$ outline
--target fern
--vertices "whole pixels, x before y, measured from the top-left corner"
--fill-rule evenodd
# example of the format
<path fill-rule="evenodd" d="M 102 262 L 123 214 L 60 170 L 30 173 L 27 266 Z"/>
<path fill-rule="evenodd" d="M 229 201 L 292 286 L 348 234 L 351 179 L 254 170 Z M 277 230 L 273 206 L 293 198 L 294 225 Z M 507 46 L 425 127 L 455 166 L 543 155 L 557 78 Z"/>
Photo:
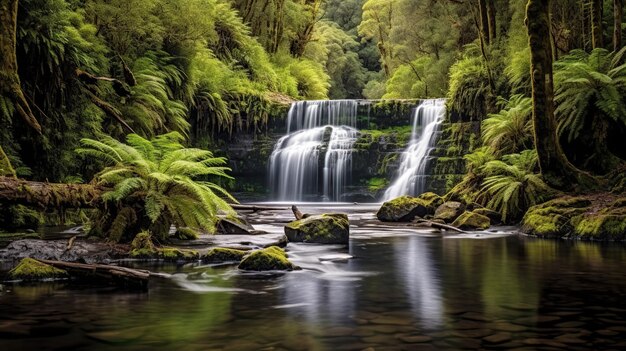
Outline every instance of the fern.
<path fill-rule="evenodd" d="M 183 138 L 178 132 L 171 132 L 148 140 L 134 134 L 128 135 L 126 145 L 107 136 L 99 141 L 88 139 L 81 140 L 83 147 L 76 151 L 85 156 L 94 157 L 109 164 L 95 178 L 96 182 L 107 190 L 103 193 L 102 198 L 106 205 L 97 216 L 114 219 L 110 222 L 106 221 L 96 221 L 99 227 L 93 230 L 105 232 L 112 240 L 120 240 L 119 228 L 133 228 L 131 237 L 122 238 L 131 240 L 133 235 L 143 230 L 151 230 L 153 234 L 162 239 L 167 235 L 170 225 L 208 231 L 213 231 L 217 212 L 234 213 L 228 202 L 237 202 L 226 190 L 207 180 L 223 178 L 233 179 L 226 172 L 231 170 L 225 166 L 226 158 L 214 157 L 210 151 L 182 147 L 180 143 Z M 129 209 L 140 209 L 132 223 L 125 223 L 132 219 L 128 214 Z M 140 219 L 144 216 L 150 220 L 148 224 Z"/>
<path fill-rule="evenodd" d="M 495 114 L 489 114 L 487 119 L 482 122 L 482 135 L 484 145 L 489 146 L 497 155 L 517 152 L 532 146 L 532 136 L 533 128 L 531 119 L 532 111 L 532 100 L 522 95 L 513 95 L 510 100 L 504 102 L 505 108 Z"/>

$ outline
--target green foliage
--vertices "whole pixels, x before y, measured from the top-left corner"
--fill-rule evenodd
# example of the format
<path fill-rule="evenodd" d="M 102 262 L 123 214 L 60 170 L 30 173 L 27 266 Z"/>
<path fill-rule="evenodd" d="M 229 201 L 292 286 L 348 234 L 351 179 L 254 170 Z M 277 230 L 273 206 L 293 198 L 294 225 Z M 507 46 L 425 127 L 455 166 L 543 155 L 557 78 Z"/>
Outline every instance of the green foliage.
<path fill-rule="evenodd" d="M 555 113 L 559 119 L 559 133 L 566 135 L 570 141 L 578 138 L 590 119 L 600 117 L 614 122 L 622 126 L 626 126 L 626 102 L 624 98 L 626 91 L 626 65 L 623 61 L 623 57 L 626 52 L 626 47 L 616 53 L 611 53 L 604 49 L 594 49 L 590 54 L 580 50 L 575 50 L 555 63 L 555 101 L 557 105 Z"/>
<path fill-rule="evenodd" d="M 541 202 L 548 196 L 551 190 L 543 181 L 540 175 L 533 173 L 537 165 L 537 158 L 535 150 L 527 150 L 517 154 L 512 154 L 504 156 L 502 161 L 498 160 L 489 161 L 483 166 L 481 170 L 486 176 L 482 184 L 481 191 L 489 195 L 488 207 L 501 213 L 503 221 L 514 219 L 519 219 L 529 207 Z"/>
<path fill-rule="evenodd" d="M 213 181 L 197 179 L 210 177 L 215 179 L 232 178 L 225 173 L 229 169 L 223 166 L 226 162 L 225 158 L 214 157 L 210 151 L 182 147 L 180 143 L 183 138 L 176 131 L 147 140 L 135 134 L 128 135 L 125 144 L 109 137 L 104 137 L 99 141 L 85 138 L 81 142 L 83 147 L 77 150 L 79 154 L 103 162 L 106 166 L 95 178 L 98 184 L 111 190 L 105 191 L 102 196 L 105 206 L 97 216 L 107 220 L 98 223 L 99 229 L 112 240 L 124 240 L 123 233 L 131 238 L 140 231 L 149 229 L 158 239 L 164 239 L 171 225 L 213 231 L 218 211 L 234 212 L 226 200 L 237 201 Z"/>
<path fill-rule="evenodd" d="M 482 122 L 482 136 L 484 145 L 489 146 L 497 155 L 514 153 L 531 147 L 533 141 L 532 137 L 533 129 L 531 117 L 532 115 L 532 99 L 521 95 L 514 95 L 507 101 L 502 101 L 504 108 L 499 112 L 495 114 L 488 114 L 489 117 Z"/>
<path fill-rule="evenodd" d="M 478 48 L 474 45 L 468 47 L 462 59 L 454 63 L 450 69 L 450 78 L 448 94 L 448 105 L 452 110 L 473 120 L 479 120 L 487 114 L 487 97 L 490 93 L 489 80 L 488 73 L 482 59 L 478 54 Z"/>

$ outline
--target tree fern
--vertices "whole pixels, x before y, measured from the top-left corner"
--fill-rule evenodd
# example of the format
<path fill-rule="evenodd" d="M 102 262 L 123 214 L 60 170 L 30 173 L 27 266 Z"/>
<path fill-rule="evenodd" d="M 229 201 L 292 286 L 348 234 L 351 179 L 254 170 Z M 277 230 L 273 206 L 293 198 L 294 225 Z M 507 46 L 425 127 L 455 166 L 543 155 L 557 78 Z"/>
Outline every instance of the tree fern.
<path fill-rule="evenodd" d="M 522 95 L 513 95 L 508 101 L 504 101 L 504 108 L 499 112 L 495 114 L 488 114 L 489 117 L 482 122 L 482 135 L 484 145 L 489 146 L 496 154 L 504 154 L 517 152 L 532 146 L 532 134 L 533 130 L 531 118 L 532 108 L 532 100 Z"/>
<path fill-rule="evenodd" d="M 226 158 L 214 157 L 210 151 L 182 147 L 180 143 L 182 136 L 176 131 L 147 140 L 135 134 L 128 135 L 126 144 L 109 137 L 98 140 L 82 139 L 83 147 L 77 150 L 80 154 L 98 159 L 107 165 L 95 178 L 96 183 L 107 189 L 102 195 L 105 205 L 98 216 L 113 219 L 109 221 L 95 221 L 101 227 L 94 230 L 103 232 L 114 240 L 123 239 L 130 240 L 137 232 L 150 229 L 156 237 L 164 238 L 170 226 L 185 227 L 208 231 L 213 231 L 217 212 L 234 213 L 228 202 L 237 202 L 228 192 L 209 180 L 223 178 L 233 179 L 225 172 L 231 170 L 225 166 Z M 121 226 L 129 231 L 124 238 L 118 236 Z M 133 211 L 134 217 L 129 215 L 127 211 Z M 127 223 L 131 218 L 137 218 L 131 223 Z"/>

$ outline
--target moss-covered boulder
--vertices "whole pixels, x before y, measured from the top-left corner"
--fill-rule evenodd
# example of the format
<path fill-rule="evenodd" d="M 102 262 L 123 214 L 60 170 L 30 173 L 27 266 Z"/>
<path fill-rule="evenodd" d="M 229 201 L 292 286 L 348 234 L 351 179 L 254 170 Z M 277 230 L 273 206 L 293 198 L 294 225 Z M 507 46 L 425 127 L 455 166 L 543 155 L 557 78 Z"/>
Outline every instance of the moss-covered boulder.
<path fill-rule="evenodd" d="M 286 225 L 284 230 L 289 242 L 323 243 L 321 244 L 349 244 L 349 223 L 347 215 L 343 214 L 323 214 L 321 215 L 315 215 L 299 220 L 294 221 Z"/>
<path fill-rule="evenodd" d="M 485 216 L 489 218 L 492 225 L 495 225 L 502 224 L 502 216 L 499 212 L 486 208 L 481 207 L 477 208 L 474 208 L 471 212 L 479 214 Z"/>
<path fill-rule="evenodd" d="M 573 217 L 571 223 L 574 229 L 574 235 L 582 239 L 593 240 L 620 241 L 626 239 L 626 198 L 620 198 L 615 201 L 609 206 L 596 212 L 586 213 Z"/>
<path fill-rule="evenodd" d="M 382 221 L 389 222 L 409 222 L 418 217 L 424 217 L 428 212 L 428 204 L 422 199 L 410 196 L 402 196 L 391 200 L 383 203 L 383 204 L 377 213 L 377 218 Z"/>
<path fill-rule="evenodd" d="M 68 275 L 66 271 L 41 262 L 31 258 L 25 258 L 20 261 L 20 263 L 8 273 L 9 278 L 29 281 L 38 280 L 67 277 Z"/>
<path fill-rule="evenodd" d="M 571 219 L 588 211 L 592 204 L 591 200 L 581 197 L 561 197 L 556 199 L 531 207 L 526 213 L 522 221 L 522 231 L 528 234 L 541 237 L 551 237 L 553 238 L 566 236 L 572 234 L 574 229 Z"/>
<path fill-rule="evenodd" d="M 490 219 L 483 215 L 472 212 L 464 212 L 451 224 L 463 230 L 483 230 L 489 228 L 490 224 Z"/>
<path fill-rule="evenodd" d="M 434 219 L 440 219 L 447 223 L 451 223 L 465 211 L 465 206 L 463 203 L 456 201 L 448 201 L 438 206 L 434 214 Z"/>
<path fill-rule="evenodd" d="M 195 260 L 199 259 L 199 253 L 194 250 L 181 249 L 169 247 L 165 247 L 157 249 L 157 257 L 166 261 L 182 261 L 180 260 L 186 261 Z"/>
<path fill-rule="evenodd" d="M 245 219 L 241 217 L 225 216 L 221 216 L 216 225 L 216 230 L 217 234 L 228 234 L 232 235 L 243 234 L 250 234 L 255 230 Z"/>
<path fill-rule="evenodd" d="M 147 230 L 136 235 L 131 244 L 130 256 L 137 258 L 154 258 L 158 255 L 158 251 L 155 246 L 152 240 L 151 234 Z"/>
<path fill-rule="evenodd" d="M 261 271 L 284 270 L 290 271 L 299 268 L 289 261 L 284 250 L 276 246 L 272 246 L 267 248 L 253 251 L 244 256 L 238 268 L 242 270 L 253 271 Z"/>
<path fill-rule="evenodd" d="M 195 229 L 184 227 L 180 227 L 182 228 L 177 228 L 177 229 L 174 235 L 175 238 L 181 240 L 195 240 L 199 238 L 199 234 L 198 231 L 194 230 Z"/>
<path fill-rule="evenodd" d="M 235 262 L 240 262 L 243 258 L 249 252 L 241 250 L 226 248 L 215 248 L 210 250 L 207 254 L 203 255 L 201 258 L 203 262 L 212 263 Z"/>
<path fill-rule="evenodd" d="M 425 192 L 418 196 L 419 199 L 423 200 L 423 202 L 427 209 L 427 214 L 431 215 L 435 213 L 436 209 L 444 203 L 444 199 L 440 196 L 432 192 Z"/>

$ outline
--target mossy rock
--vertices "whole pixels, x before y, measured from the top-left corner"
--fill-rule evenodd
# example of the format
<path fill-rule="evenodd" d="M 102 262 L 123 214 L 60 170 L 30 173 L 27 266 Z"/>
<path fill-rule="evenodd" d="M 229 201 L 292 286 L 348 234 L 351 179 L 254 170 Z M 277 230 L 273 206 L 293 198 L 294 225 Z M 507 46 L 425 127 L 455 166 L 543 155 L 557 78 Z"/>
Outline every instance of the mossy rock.
<path fill-rule="evenodd" d="M 153 258 L 157 257 L 158 251 L 154 245 L 152 241 L 151 234 L 147 230 L 136 235 L 131 244 L 130 256 L 137 258 Z"/>
<path fill-rule="evenodd" d="M 425 192 L 418 196 L 419 199 L 423 200 L 424 204 L 427 208 L 427 214 L 431 215 L 435 213 L 436 209 L 444 203 L 444 199 L 440 196 L 435 193 L 431 192 Z"/>
<path fill-rule="evenodd" d="M 498 224 L 502 224 L 502 215 L 498 212 L 487 208 L 479 207 L 481 208 L 476 208 L 471 211 L 471 212 L 479 214 L 488 217 L 490 220 L 491 224 L 495 225 Z"/>
<path fill-rule="evenodd" d="M 157 249 L 159 258 L 167 261 L 192 260 L 199 259 L 199 253 L 194 250 L 190 250 L 167 247 Z"/>
<path fill-rule="evenodd" d="M 221 216 L 219 220 L 216 225 L 217 234 L 228 234 L 233 235 L 242 234 L 247 235 L 254 231 L 254 229 L 245 219 L 240 217 L 226 216 Z"/>
<path fill-rule="evenodd" d="M 377 213 L 377 217 L 380 221 L 389 222 L 409 222 L 418 217 L 424 217 L 428 212 L 428 204 L 422 199 L 415 197 L 405 195 L 383 203 L 383 204 Z"/>
<path fill-rule="evenodd" d="M 272 246 L 267 248 L 253 251 L 244 256 L 238 268 L 242 270 L 253 271 L 263 271 L 284 270 L 289 271 L 299 268 L 289 261 L 284 250 L 276 246 Z"/>
<path fill-rule="evenodd" d="M 626 239 L 626 198 L 620 198 L 613 202 L 610 206 L 595 213 L 586 213 L 572 218 L 571 222 L 574 229 L 574 236 L 579 237 L 582 239 L 591 240 L 620 241 Z"/>
<path fill-rule="evenodd" d="M 522 231 L 528 234 L 543 237 L 561 237 L 569 235 L 573 233 L 574 227 L 571 222 L 572 218 L 580 215 L 588 210 L 591 205 L 591 201 L 581 197 L 562 197 L 531 207 L 526 213 L 522 221 Z"/>
<path fill-rule="evenodd" d="M 309 216 L 300 220 L 294 221 L 286 225 L 284 230 L 289 242 L 323 243 L 321 244 L 349 244 L 349 221 L 347 215 L 343 214 L 323 214 L 317 215 Z"/>
<path fill-rule="evenodd" d="M 471 212 L 463 212 L 451 225 L 459 228 L 463 230 L 484 230 L 490 227 L 490 219 L 486 216 L 479 214 Z"/>
<path fill-rule="evenodd" d="M 176 233 L 175 231 L 174 237 L 180 240 L 195 240 L 199 238 L 199 232 L 195 230 L 190 228 L 184 227 L 180 227 L 182 228 L 177 228 Z"/>
<path fill-rule="evenodd" d="M 226 248 L 215 248 L 210 250 L 207 254 L 202 256 L 201 258 L 203 262 L 211 263 L 234 262 L 240 262 L 243 258 L 249 252 L 241 250 Z"/>
<path fill-rule="evenodd" d="M 20 263 L 8 273 L 9 279 L 16 279 L 30 281 L 47 279 L 68 277 L 68 275 L 66 271 L 41 262 L 31 258 L 25 258 L 20 261 Z"/>
<path fill-rule="evenodd" d="M 454 222 L 465 210 L 465 206 L 463 203 L 456 201 L 447 201 L 437 207 L 434 214 L 434 218 L 443 220 L 447 223 Z"/>

